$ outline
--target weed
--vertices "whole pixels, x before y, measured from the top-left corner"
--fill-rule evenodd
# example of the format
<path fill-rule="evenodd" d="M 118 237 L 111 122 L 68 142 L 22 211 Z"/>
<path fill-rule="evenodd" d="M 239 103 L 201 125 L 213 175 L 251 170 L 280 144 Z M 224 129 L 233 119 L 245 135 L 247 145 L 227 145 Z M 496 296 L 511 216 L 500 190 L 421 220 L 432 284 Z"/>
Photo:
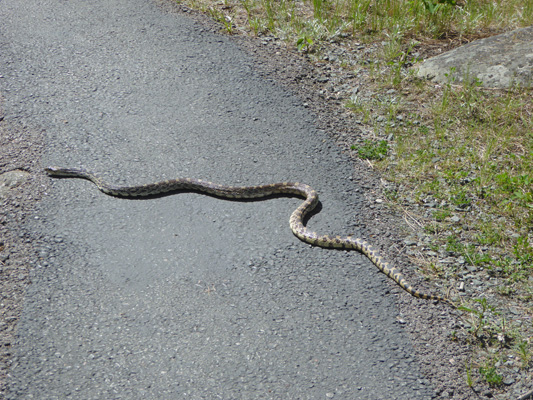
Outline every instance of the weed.
<path fill-rule="evenodd" d="M 365 102 L 360 100 L 356 94 L 353 94 L 345 105 L 345 107 L 349 109 L 353 112 L 362 114 L 363 118 L 362 123 L 368 123 L 371 119 L 371 111 L 369 106 Z"/>
<path fill-rule="evenodd" d="M 513 252 L 519 262 L 523 264 L 528 264 L 531 268 L 531 264 L 533 264 L 533 247 L 526 236 L 519 236 L 514 247 Z"/>
<path fill-rule="evenodd" d="M 452 331 L 450 334 L 450 340 L 455 342 L 456 341 L 458 340 L 457 336 L 457 332 L 456 331 Z"/>
<path fill-rule="evenodd" d="M 403 80 L 403 74 L 408 64 L 412 64 L 413 59 L 409 59 L 409 55 L 416 42 L 412 42 L 408 50 L 404 52 L 399 50 L 391 56 L 394 59 L 386 63 L 390 68 L 390 72 L 391 76 L 390 79 L 390 83 L 395 87 L 399 87 Z"/>
<path fill-rule="evenodd" d="M 533 355 L 532 350 L 528 342 L 524 340 L 522 340 L 515 346 L 515 350 L 518 354 L 522 362 L 522 367 L 523 369 L 527 369 L 533 359 Z"/>
<path fill-rule="evenodd" d="M 256 17 L 251 17 L 253 18 L 249 18 L 249 24 L 251 28 L 252 28 L 255 35 L 256 36 L 257 36 L 267 28 L 263 25 L 263 23 L 261 19 Z"/>
<path fill-rule="evenodd" d="M 376 141 L 365 140 L 364 144 L 362 146 L 358 146 L 352 145 L 351 148 L 352 150 L 356 150 L 359 157 L 363 159 L 374 160 L 379 160 L 383 159 L 387 155 L 389 148 L 388 142 L 386 140 Z"/>
<path fill-rule="evenodd" d="M 313 44 L 313 40 L 304 34 L 304 35 L 300 37 L 297 41 L 297 47 L 298 51 L 300 51 L 309 52 L 310 46 L 314 45 Z"/>
<path fill-rule="evenodd" d="M 509 296 L 515 293 L 516 291 L 516 290 L 509 286 L 502 286 L 497 288 L 496 287 L 497 292 L 503 296 Z"/>
<path fill-rule="evenodd" d="M 462 210 L 466 209 L 471 205 L 471 201 L 468 196 L 467 191 L 463 189 L 455 189 L 453 194 L 450 199 L 452 203 L 452 204 L 456 205 L 458 210 Z"/>
<path fill-rule="evenodd" d="M 476 229 L 480 232 L 475 235 L 475 240 L 482 245 L 499 245 L 503 243 L 505 239 L 505 235 L 502 231 L 502 227 L 495 226 L 488 221 L 484 221 L 476 225 Z"/>
<path fill-rule="evenodd" d="M 208 7 L 207 12 L 212 18 L 221 23 L 229 34 L 232 34 L 234 29 L 232 21 L 232 17 L 231 17 L 218 9 L 214 7 Z"/>
<path fill-rule="evenodd" d="M 467 364 L 466 360 L 465 362 L 465 366 L 466 380 L 468 386 L 471 387 L 473 386 L 474 382 L 473 383 L 472 372 L 472 363 Z"/>
<path fill-rule="evenodd" d="M 460 253 L 460 254 L 464 252 L 464 246 L 455 235 L 449 235 L 447 239 L 446 250 L 447 251 L 455 253 Z"/>
<path fill-rule="evenodd" d="M 470 314 L 472 325 L 470 332 L 474 337 L 478 338 L 480 333 L 486 325 L 487 323 L 486 317 L 488 312 L 495 313 L 495 308 L 489 305 L 485 297 L 480 299 L 474 299 L 481 307 L 481 311 L 474 308 L 469 308 L 462 306 L 457 308 Z"/>
<path fill-rule="evenodd" d="M 488 363 L 487 364 L 486 366 L 480 366 L 479 368 L 479 372 L 482 377 L 490 386 L 498 386 L 502 384 L 503 378 L 502 376 L 498 374 L 495 366 Z"/>
<path fill-rule="evenodd" d="M 435 223 L 429 223 L 424 226 L 424 232 L 434 235 L 438 234 L 441 230 L 439 225 Z M 436 249 L 438 249 L 437 247 Z"/>
<path fill-rule="evenodd" d="M 436 2 L 432 0 L 422 0 L 424 6 L 426 10 L 427 11 L 428 11 L 430 15 L 435 16 L 439 11 L 440 10 L 447 5 L 455 6 L 456 4 L 455 0 L 440 0 Z"/>
<path fill-rule="evenodd" d="M 385 188 L 383 191 L 384 196 L 390 201 L 395 202 L 398 200 L 399 196 L 398 190 L 390 189 Z"/>
<path fill-rule="evenodd" d="M 324 1 L 322 0 L 312 0 L 314 12 L 314 18 L 319 21 L 322 22 L 323 18 L 324 6 L 323 8 Z"/>

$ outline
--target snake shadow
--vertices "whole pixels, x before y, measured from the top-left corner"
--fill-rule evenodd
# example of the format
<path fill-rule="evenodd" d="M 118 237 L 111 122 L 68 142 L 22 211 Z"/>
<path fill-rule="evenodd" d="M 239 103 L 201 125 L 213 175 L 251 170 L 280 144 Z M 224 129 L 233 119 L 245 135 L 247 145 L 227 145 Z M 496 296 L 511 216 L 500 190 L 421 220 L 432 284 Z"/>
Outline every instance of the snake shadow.
<path fill-rule="evenodd" d="M 190 194 L 198 194 L 200 195 L 214 198 L 228 202 L 239 203 L 249 203 L 264 202 L 270 200 L 283 198 L 292 199 L 298 199 L 304 201 L 303 197 L 284 193 L 274 194 L 258 198 L 251 198 L 247 199 L 243 198 L 229 198 L 194 190 L 186 189 L 177 189 L 169 192 L 157 194 L 138 197 L 112 196 L 118 198 L 128 200 L 134 200 L 143 201 L 189 193 Z M 322 209 L 322 204 L 319 200 L 314 208 L 306 214 L 302 221 L 304 225 L 314 216 L 320 213 Z"/>
<path fill-rule="evenodd" d="M 104 195 L 130 201 L 147 201 L 156 199 L 166 197 L 189 193 L 190 194 L 197 194 L 214 198 L 228 202 L 243 203 L 263 202 L 270 200 L 284 198 L 299 199 L 304 201 L 304 197 L 286 193 L 278 193 L 256 198 L 230 198 L 192 189 L 175 189 L 167 192 L 147 195 L 145 196 L 125 196 L 108 194 L 101 191 Z M 319 200 L 315 207 L 306 214 L 302 221 L 304 225 L 314 216 L 321 212 L 322 208 L 322 204 Z M 56 179 L 70 179 L 73 177 L 53 177 Z"/>

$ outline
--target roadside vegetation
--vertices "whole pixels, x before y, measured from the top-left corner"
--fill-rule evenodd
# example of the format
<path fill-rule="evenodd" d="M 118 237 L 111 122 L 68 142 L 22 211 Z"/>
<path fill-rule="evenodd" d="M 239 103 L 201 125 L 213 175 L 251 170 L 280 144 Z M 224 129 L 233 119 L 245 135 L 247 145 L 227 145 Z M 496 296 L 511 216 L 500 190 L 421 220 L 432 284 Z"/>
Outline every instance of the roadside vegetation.
<path fill-rule="evenodd" d="M 416 63 L 425 45 L 439 43 L 461 43 L 512 29 L 533 25 L 533 2 L 520 0 L 409 0 L 183 0 L 183 4 L 206 13 L 219 22 L 228 33 L 243 32 L 258 36 L 271 33 L 316 62 L 327 62 L 327 48 L 340 41 L 354 45 L 373 43 L 380 49 L 355 64 L 347 62 L 342 66 L 357 72 L 364 68 L 371 77 L 374 92 L 395 94 L 362 99 L 355 93 L 340 106 L 354 114 L 369 134 L 353 143 L 351 151 L 378 169 L 389 184 L 383 189 L 389 203 L 401 211 L 408 205 L 417 204 L 426 207 L 431 216 L 418 220 L 432 240 L 427 244 L 435 254 L 446 255 L 459 262 L 444 264 L 438 262 L 439 257 L 418 260 L 420 271 L 430 279 L 443 279 L 481 272 L 495 283 L 498 301 L 493 305 L 484 297 L 458 296 L 463 319 L 462 332 L 452 332 L 449 340 L 466 340 L 472 347 L 471 361 L 464 366 L 464 378 L 471 387 L 479 379 L 496 388 L 503 384 L 502 366 L 511 364 L 526 371 L 533 370 L 533 95 L 530 88 L 511 87 L 507 90 L 486 90 L 477 79 L 467 79 L 462 86 L 455 83 L 451 70 L 447 84 L 437 85 L 418 79 L 409 67 Z M 513 309 L 513 316 L 500 311 Z"/>

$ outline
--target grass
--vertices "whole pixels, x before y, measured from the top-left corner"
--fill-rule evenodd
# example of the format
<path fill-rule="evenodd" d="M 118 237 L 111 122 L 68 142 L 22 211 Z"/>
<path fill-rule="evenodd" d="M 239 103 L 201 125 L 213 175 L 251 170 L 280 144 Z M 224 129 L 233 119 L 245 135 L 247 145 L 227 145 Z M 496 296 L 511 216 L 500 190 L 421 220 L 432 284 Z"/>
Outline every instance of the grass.
<path fill-rule="evenodd" d="M 471 246 L 463 245 L 455 250 L 462 254 L 474 264 L 481 264 L 490 267 L 513 264 L 513 274 L 503 274 L 503 278 L 527 278 L 531 273 L 533 262 L 533 249 L 531 245 L 531 230 L 533 226 L 533 109 L 531 92 L 515 89 L 496 95 L 492 92 L 480 90 L 478 83 L 460 87 L 446 86 L 439 98 L 434 99 L 427 114 L 417 116 L 419 120 L 425 120 L 425 125 L 408 127 L 394 131 L 397 143 L 393 169 L 390 160 L 385 160 L 381 166 L 384 171 L 394 171 L 388 178 L 407 184 L 421 197 L 431 196 L 445 205 L 440 212 L 458 213 L 469 212 L 474 205 L 477 211 L 469 213 L 469 233 L 475 240 L 472 246 L 487 245 L 501 248 L 497 258 L 477 255 Z M 447 248 L 451 245 L 448 237 Z M 440 218 L 446 225 L 446 219 Z"/>
<path fill-rule="evenodd" d="M 490 386 L 498 386 L 502 384 L 503 378 L 502 376 L 498 374 L 497 369 L 494 365 L 488 364 L 484 366 L 479 367 L 479 373 Z"/>
<path fill-rule="evenodd" d="M 407 78 L 399 86 L 427 99 L 428 107 L 416 109 L 411 120 L 421 121 L 418 125 L 407 124 L 394 130 L 395 143 L 391 143 L 390 157 L 375 161 L 374 165 L 390 180 L 407 188 L 397 197 L 410 196 L 419 199 L 434 199 L 439 206 L 433 213 L 433 220 L 426 225 L 425 230 L 431 233 L 434 246 L 464 259 L 463 271 L 468 267 L 486 272 L 501 283 L 498 294 L 508 300 L 502 300 L 506 308 L 512 305 L 522 310 L 521 318 L 530 321 L 533 314 L 531 281 L 533 274 L 533 99 L 531 91 L 515 87 L 505 91 L 484 90 L 477 80 L 458 87 L 451 81 L 437 93 L 429 96 L 423 87 L 419 88 Z M 501 387 L 505 363 L 493 361 L 513 356 L 521 361 L 521 368 L 528 370 L 532 367 L 533 349 L 531 345 L 532 324 L 507 323 L 483 298 L 469 300 L 470 305 L 462 308 L 463 318 L 470 319 L 467 330 L 473 350 L 473 362 L 478 368 L 466 370 L 467 384 L 472 384 L 474 373 L 490 386 Z M 490 350 L 493 357 L 487 360 L 476 348 Z M 461 271 L 449 269 L 446 276 Z M 454 216 L 458 217 L 455 222 L 450 219 Z M 405 103 L 413 99 L 405 97 Z"/>
<path fill-rule="evenodd" d="M 379 160 L 385 158 L 388 152 L 389 146 L 387 140 L 373 141 L 369 140 L 365 140 L 364 144 L 360 146 L 352 145 L 350 149 L 357 151 L 360 158 L 370 160 Z"/>
<path fill-rule="evenodd" d="M 369 160 L 394 187 L 385 193 L 390 204 L 405 204 L 406 199 L 436 204 L 425 221 L 424 232 L 431 235 L 430 248 L 434 251 L 445 250 L 464 260 L 463 266 L 442 266 L 432 259 L 421 269 L 435 279 L 453 277 L 470 269 L 485 271 L 500 283 L 493 289 L 506 304 L 521 310 L 523 323 L 507 322 L 483 296 L 465 301 L 462 308 L 466 334 L 473 349 L 470 362 L 465 365 L 467 384 L 473 386 L 477 378 L 494 387 L 502 384 L 501 360 L 518 359 L 525 370 L 532 368 L 533 294 L 531 283 L 533 271 L 533 95 L 530 90 L 514 86 L 505 91 L 485 90 L 477 79 L 468 79 L 463 86 L 456 85 L 450 70 L 448 83 L 438 87 L 417 79 L 408 67 L 416 63 L 418 50 L 442 39 L 460 44 L 462 39 L 471 40 L 507 30 L 533 25 L 533 2 L 520 0 L 289 0 L 179 0 L 184 4 L 204 12 L 219 22 L 228 33 L 243 32 L 258 36 L 268 33 L 284 40 L 288 46 L 308 55 L 310 60 L 320 63 L 325 62 L 321 55 L 333 44 L 373 45 L 380 50 L 353 63 L 342 61 L 341 66 L 357 74 L 365 70 L 370 76 L 375 94 L 369 101 L 356 92 L 345 103 L 345 110 L 353 113 L 370 134 L 353 144 L 352 151 L 360 158 Z M 476 354 L 476 348 L 490 351 L 491 357 Z M 383 95 L 391 90 L 398 94 L 392 96 Z M 459 334 L 454 334 L 454 341 L 459 341 Z"/>
<path fill-rule="evenodd" d="M 258 35 L 267 31 L 294 44 L 303 37 L 314 43 L 345 34 L 356 35 L 364 34 L 372 41 L 377 37 L 388 38 L 392 44 L 401 42 L 404 38 L 419 37 L 441 38 L 475 34 L 480 31 L 530 25 L 533 20 L 533 6 L 528 2 L 514 0 L 489 2 L 482 0 L 466 1 L 444 0 L 311 0 L 304 1 L 284 0 L 184 0 L 183 3 L 206 12 L 207 6 L 215 8 L 232 20 L 236 18 L 240 27 Z M 226 25 L 220 15 L 214 18 Z"/>

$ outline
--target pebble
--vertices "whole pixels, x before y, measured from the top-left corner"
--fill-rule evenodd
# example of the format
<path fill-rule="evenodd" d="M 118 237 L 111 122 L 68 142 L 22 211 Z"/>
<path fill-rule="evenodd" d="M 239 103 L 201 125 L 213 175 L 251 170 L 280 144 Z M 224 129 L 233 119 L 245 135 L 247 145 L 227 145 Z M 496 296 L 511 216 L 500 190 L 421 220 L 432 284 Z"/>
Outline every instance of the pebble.
<path fill-rule="evenodd" d="M 439 263 L 446 264 L 451 264 L 455 262 L 457 260 L 453 257 L 446 257 L 448 258 L 440 259 L 439 258 Z"/>
<path fill-rule="evenodd" d="M 512 377 L 508 377 L 503 380 L 503 384 L 508 386 L 513 384 L 514 382 L 515 384 L 515 379 Z"/>

